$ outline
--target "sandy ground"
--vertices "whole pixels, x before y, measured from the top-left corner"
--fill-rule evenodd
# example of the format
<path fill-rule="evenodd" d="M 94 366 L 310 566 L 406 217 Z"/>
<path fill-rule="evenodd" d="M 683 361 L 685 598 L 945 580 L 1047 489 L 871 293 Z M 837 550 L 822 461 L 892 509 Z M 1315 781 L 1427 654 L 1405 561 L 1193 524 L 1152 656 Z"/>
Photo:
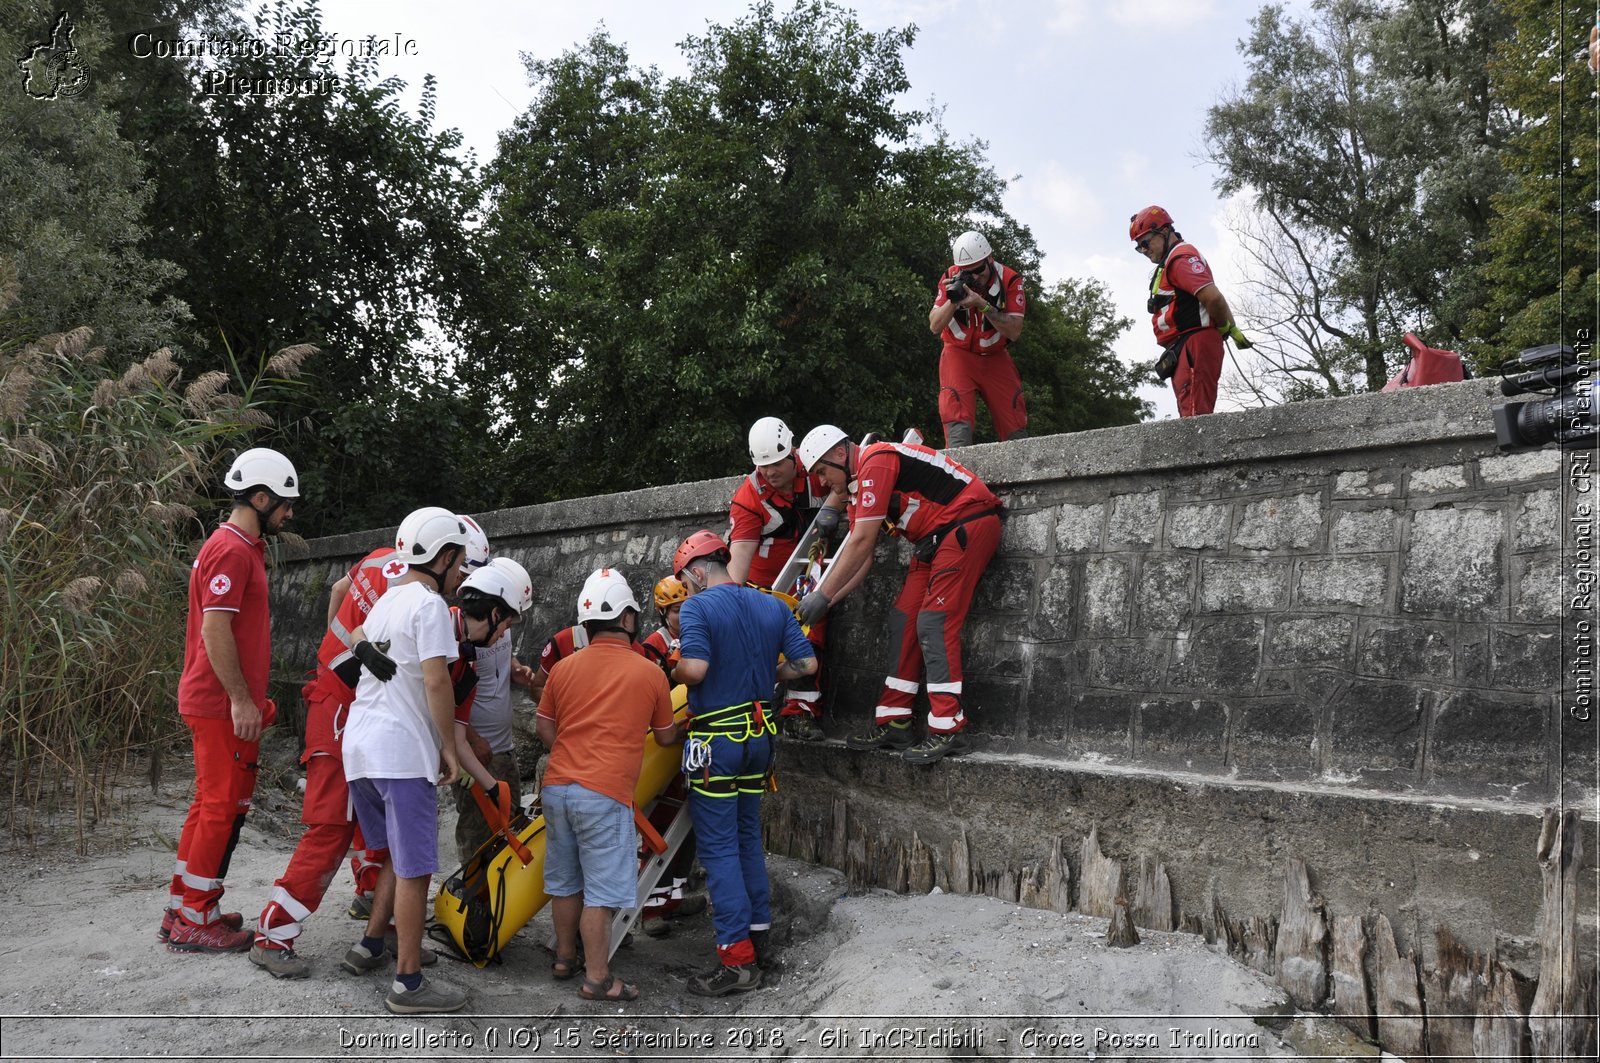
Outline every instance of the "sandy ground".
<path fill-rule="evenodd" d="M 177 763 L 157 793 L 143 787 L 127 790 L 116 828 L 99 829 L 89 857 L 72 857 L 69 833 L 9 850 L 0 889 L 0 1058 L 398 1059 L 403 1058 L 561 1059 L 914 1058 L 1220 1059 L 1375 1054 L 1336 1035 L 1328 1022 L 1289 1019 L 1281 990 L 1189 935 L 1151 933 L 1133 950 L 1105 947 L 1105 921 L 1033 910 L 979 896 L 847 895 L 842 875 L 830 870 L 772 858 L 781 961 L 758 992 L 712 1001 L 687 994 L 683 979 L 713 962 L 709 914 L 673 921 L 671 937 L 638 939 L 618 953 L 613 966 L 644 994 L 627 1007 L 586 1002 L 548 975 L 548 914 L 538 916 L 504 954 L 504 962 L 481 971 L 446 957 L 431 972 L 472 991 L 466 1012 L 441 1018 L 392 1017 L 383 1010 L 386 976 L 349 976 L 337 962 L 360 928 L 344 914 L 351 888 L 347 870 L 336 878 L 323 911 L 309 920 L 299 948 L 317 967 L 305 980 L 275 980 L 240 956 L 171 955 L 154 939 L 189 787 L 185 764 Z M 228 878 L 227 906 L 254 918 L 298 837 L 298 804 L 287 769 L 265 780 Z"/>

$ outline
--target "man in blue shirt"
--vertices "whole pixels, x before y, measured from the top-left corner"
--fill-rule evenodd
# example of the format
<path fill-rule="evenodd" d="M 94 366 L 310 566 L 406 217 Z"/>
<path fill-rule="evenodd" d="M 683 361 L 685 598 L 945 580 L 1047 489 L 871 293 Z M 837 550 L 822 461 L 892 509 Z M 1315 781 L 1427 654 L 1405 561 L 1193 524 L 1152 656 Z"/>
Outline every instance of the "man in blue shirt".
<path fill-rule="evenodd" d="M 699 995 L 718 996 L 759 987 L 765 938 L 771 924 L 770 893 L 761 838 L 760 803 L 773 759 L 777 711 L 769 702 L 775 685 L 815 673 L 816 654 L 790 610 L 778 599 L 734 582 L 728 573 L 729 549 L 720 537 L 704 529 L 689 536 L 676 552 L 672 568 L 691 595 L 680 608 L 680 660 L 673 677 L 688 686 L 689 738 L 685 746 L 684 767 L 690 787 L 689 808 L 713 909 L 719 966 L 689 979 L 689 990 Z"/>

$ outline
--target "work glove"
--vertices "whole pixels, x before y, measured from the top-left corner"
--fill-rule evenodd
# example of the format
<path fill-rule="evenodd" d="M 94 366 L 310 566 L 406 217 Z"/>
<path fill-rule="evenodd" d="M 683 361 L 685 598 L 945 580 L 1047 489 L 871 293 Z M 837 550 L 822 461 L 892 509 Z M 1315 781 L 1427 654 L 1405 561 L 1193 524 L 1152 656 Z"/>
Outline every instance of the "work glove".
<path fill-rule="evenodd" d="M 1250 349 L 1253 345 L 1239 328 L 1236 321 L 1231 321 L 1225 333 L 1225 337 L 1232 340 L 1239 349 Z"/>
<path fill-rule="evenodd" d="M 485 796 L 488 803 L 493 807 L 499 807 L 499 783 L 498 781 L 485 791 Z"/>
<path fill-rule="evenodd" d="M 818 590 L 813 590 L 802 598 L 796 610 L 799 621 L 803 626 L 812 626 L 825 615 L 830 605 L 830 600 L 825 592 Z"/>
<path fill-rule="evenodd" d="M 380 681 L 389 682 L 397 673 L 397 664 L 383 650 L 366 640 L 361 640 L 352 648 L 352 652 L 366 670 Z"/>
<path fill-rule="evenodd" d="M 469 667 L 463 671 L 461 676 L 453 682 L 453 695 L 456 705 L 462 705 L 477 687 L 479 678 L 475 668 Z"/>
<path fill-rule="evenodd" d="M 840 527 L 842 513 L 839 509 L 832 507 L 824 507 L 819 510 L 815 519 L 814 525 L 818 534 L 822 536 L 832 536 Z"/>

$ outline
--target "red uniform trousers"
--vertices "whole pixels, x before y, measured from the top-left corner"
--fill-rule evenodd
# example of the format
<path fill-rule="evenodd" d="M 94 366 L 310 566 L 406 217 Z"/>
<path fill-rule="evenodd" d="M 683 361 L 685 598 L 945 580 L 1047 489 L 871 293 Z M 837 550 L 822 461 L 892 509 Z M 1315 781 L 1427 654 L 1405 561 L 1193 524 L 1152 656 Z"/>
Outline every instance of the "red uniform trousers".
<path fill-rule="evenodd" d="M 257 774 L 258 742 L 243 742 L 235 736 L 232 718 L 182 717 L 191 731 L 195 768 L 195 793 L 180 835 L 169 904 L 182 918 L 195 925 L 206 925 L 218 920 L 226 873 L 252 801 Z"/>
<path fill-rule="evenodd" d="M 307 826 L 283 875 L 277 880 L 258 921 L 257 942 L 291 948 L 306 918 L 317 910 L 348 849 L 357 849 L 351 863 L 358 895 L 372 896 L 386 851 L 365 851 L 358 827 L 350 811 L 348 786 L 342 765 L 341 736 L 353 695 L 330 676 L 321 675 L 304 688 L 308 709 L 303 763 L 307 770 L 301 821 Z"/>
<path fill-rule="evenodd" d="M 1212 413 L 1216 405 L 1218 386 L 1223 360 L 1223 344 L 1221 335 L 1215 328 L 1206 327 L 1187 334 L 1172 382 L 1181 418 Z"/>
<path fill-rule="evenodd" d="M 913 559 L 891 613 L 890 650 L 895 656 L 874 714 L 876 726 L 910 718 L 915 695 L 925 676 L 930 707 L 929 731 L 948 734 L 963 729 L 967 724 L 961 705 L 962 683 L 961 633 L 979 578 L 998 547 L 1002 529 L 999 514 L 988 514 L 959 526 L 946 533 L 930 563 Z"/>
<path fill-rule="evenodd" d="M 825 616 L 811 626 L 807 634 L 808 639 L 817 652 L 818 668 L 812 674 L 792 681 L 786 685 L 786 699 L 780 711 L 780 716 L 808 716 L 813 719 L 820 719 L 820 686 L 822 671 L 822 652 L 825 647 L 827 623 Z"/>
<path fill-rule="evenodd" d="M 940 362 L 939 414 L 942 423 L 962 422 L 975 425 L 977 396 L 981 395 L 989 411 L 998 437 L 1002 442 L 1027 425 L 1027 414 L 1020 376 L 1008 351 L 1004 350 L 985 355 L 974 353 L 963 348 L 944 346 Z"/>

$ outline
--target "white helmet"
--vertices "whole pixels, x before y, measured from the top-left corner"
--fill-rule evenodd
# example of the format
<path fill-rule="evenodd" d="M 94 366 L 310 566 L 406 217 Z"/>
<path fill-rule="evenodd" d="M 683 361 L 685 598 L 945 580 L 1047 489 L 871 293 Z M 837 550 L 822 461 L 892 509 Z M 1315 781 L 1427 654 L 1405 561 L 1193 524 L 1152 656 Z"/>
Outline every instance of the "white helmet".
<path fill-rule="evenodd" d="M 751 460 L 755 466 L 766 466 L 782 460 L 793 452 L 793 433 L 783 420 L 769 416 L 758 420 L 750 429 L 748 439 Z"/>
<path fill-rule="evenodd" d="M 409 514 L 400 524 L 396 538 L 396 549 L 402 560 L 410 565 L 423 565 L 431 561 L 446 547 L 452 545 L 466 546 L 469 536 L 466 525 L 454 513 L 440 507 L 424 507 Z"/>
<path fill-rule="evenodd" d="M 297 473 L 290 460 L 277 451 L 266 448 L 254 448 L 245 451 L 237 456 L 224 478 L 224 488 L 234 495 L 258 488 L 265 488 L 280 498 L 295 499 L 299 497 Z"/>
<path fill-rule="evenodd" d="M 531 579 L 522 565 L 507 557 L 499 557 L 472 572 L 463 582 L 460 589 L 462 593 L 472 590 L 500 600 L 519 616 L 526 614 L 532 607 Z"/>
<path fill-rule="evenodd" d="M 469 572 L 488 564 L 490 560 L 491 548 L 488 537 L 476 520 L 470 516 L 458 514 L 458 518 L 466 528 L 468 536 L 463 566 Z"/>
<path fill-rule="evenodd" d="M 826 454 L 848 438 L 843 430 L 833 425 L 824 424 L 813 428 L 803 439 L 798 449 L 798 453 L 802 463 L 808 471 L 813 470 L 819 460 Z"/>
<path fill-rule="evenodd" d="M 952 244 L 953 263 L 961 268 L 979 263 L 992 256 L 992 249 L 987 239 L 978 231 L 967 231 L 955 239 Z"/>
<path fill-rule="evenodd" d="M 602 568 L 592 573 L 586 580 L 578 599 L 577 610 L 577 619 L 579 623 L 598 620 L 610 620 L 619 617 L 628 609 L 639 612 L 639 606 L 629 585 L 621 572 L 613 568 Z"/>

